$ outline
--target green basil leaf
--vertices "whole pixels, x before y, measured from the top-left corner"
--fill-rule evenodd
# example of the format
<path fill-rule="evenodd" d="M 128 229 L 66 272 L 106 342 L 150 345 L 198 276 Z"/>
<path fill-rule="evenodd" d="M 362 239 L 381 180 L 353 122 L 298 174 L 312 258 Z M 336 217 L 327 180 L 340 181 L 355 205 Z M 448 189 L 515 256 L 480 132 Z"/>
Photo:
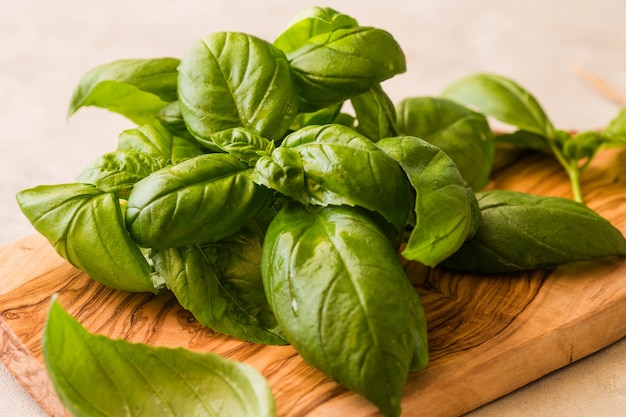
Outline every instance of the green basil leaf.
<path fill-rule="evenodd" d="M 369 138 L 375 142 L 383 138 L 397 136 L 398 132 L 396 126 L 396 111 L 392 101 L 383 90 L 379 84 L 367 92 L 351 98 L 351 102 L 356 114 L 356 118 L 358 123 L 355 129 L 360 133 Z"/>
<path fill-rule="evenodd" d="M 624 107 L 614 119 L 612 119 L 602 131 L 602 135 L 603 134 L 609 137 L 614 141 L 624 144 L 626 143 L 626 107 Z"/>
<path fill-rule="evenodd" d="M 116 151 L 103 155 L 87 166 L 77 177 L 77 182 L 92 184 L 102 191 L 109 193 L 113 193 L 120 198 L 127 199 L 131 190 L 135 183 L 167 165 L 167 160 L 160 158 L 155 158 L 136 151 Z"/>
<path fill-rule="evenodd" d="M 189 245 L 216 241 L 235 233 L 263 207 L 270 195 L 269 189 L 254 183 L 251 178 L 251 170 L 246 164 L 227 154 L 212 153 L 199 156 L 165 168 L 156 172 L 136 183 L 129 197 L 126 212 L 126 224 L 131 235 L 139 245 L 155 248 L 164 248 Z"/>
<path fill-rule="evenodd" d="M 309 113 L 299 113 L 293 121 L 290 127 L 290 131 L 295 131 L 301 128 L 308 126 L 328 124 L 334 123 L 340 114 L 343 104 L 342 102 L 341 104 L 334 105 Z"/>
<path fill-rule="evenodd" d="M 261 255 L 261 233 L 257 226 L 252 223 L 233 236 L 210 245 L 173 248 L 157 251 L 153 256 L 156 271 L 164 277 L 166 285 L 174 294 L 183 307 L 191 312 L 200 323 L 218 332 L 256 343 L 278 345 L 287 344 L 265 296 L 260 267 Z"/>
<path fill-rule="evenodd" d="M 160 125 L 164 127 L 169 132 L 174 136 L 182 137 L 182 138 L 195 140 L 188 130 L 181 112 L 178 100 L 176 100 L 163 107 L 157 112 L 155 116 Z"/>
<path fill-rule="evenodd" d="M 76 183 L 77 184 L 43 185 L 21 191 L 16 195 L 21 210 L 38 232 L 48 239 L 58 253 L 71 264 L 87 273 L 93 279 L 112 288 L 136 292 L 157 292 L 151 277 L 151 268 L 137 245 L 132 241 L 125 228 L 119 199 L 111 193 L 104 193 L 92 185 Z"/>
<path fill-rule="evenodd" d="M 297 112 L 297 100 L 295 85 L 289 65 L 283 53 L 275 47 L 267 42 L 247 34 L 219 32 L 209 35 L 193 46 L 183 58 L 179 70 L 179 101 L 182 114 L 191 134 L 207 146 L 212 146 L 211 135 L 220 131 L 237 127 L 244 127 L 255 131 L 269 139 L 279 140 L 287 130 Z"/>
<path fill-rule="evenodd" d="M 517 131 L 510 133 L 496 135 L 495 138 L 496 142 L 510 144 L 519 149 L 527 149 L 544 153 L 549 154 L 553 153 L 549 145 L 548 139 L 544 136 L 534 133 L 522 130 L 517 130 Z"/>
<path fill-rule="evenodd" d="M 554 127 L 543 109 L 534 96 L 512 80 L 495 74 L 473 74 L 452 84 L 443 91 L 442 97 L 450 99 L 471 107 L 476 107 L 480 111 L 505 123 L 536 134 L 550 138 L 554 137 Z"/>
<path fill-rule="evenodd" d="M 369 27 L 351 27 L 338 29 L 312 37 L 301 47 L 288 53 L 287 57 L 295 75 L 299 93 L 305 104 L 305 110 L 311 111 L 340 103 L 352 97 L 366 92 L 383 81 L 405 71 L 406 67 L 405 57 L 400 46 L 390 34 L 382 30 Z"/>
<path fill-rule="evenodd" d="M 465 271 L 489 273 L 497 273 L 553 267 L 570 262 L 587 261 L 599 258 L 615 256 L 626 256 L 626 241 L 621 232 L 608 221 L 583 204 L 567 198 L 538 196 L 514 191 L 495 190 L 477 194 L 482 216 L 482 222 L 475 236 L 469 240 L 452 256 L 441 264 L 446 267 Z"/>
<path fill-rule="evenodd" d="M 263 183 L 305 204 L 326 205 L 345 205 L 362 207 L 379 214 L 399 231 L 403 230 L 407 220 L 411 205 L 409 198 L 410 188 L 405 175 L 398 163 L 387 155 L 370 140 L 347 127 L 339 125 L 309 126 L 288 135 L 272 155 L 282 148 L 287 148 L 298 153 L 299 158 L 291 158 L 301 165 L 290 165 L 294 171 L 283 170 L 290 175 L 268 178 L 266 173 Z M 265 174 L 257 169 L 257 178 Z M 288 184 L 280 188 L 275 185 L 282 181 L 281 185 Z M 269 174 L 280 174 L 271 170 Z"/>
<path fill-rule="evenodd" d="M 420 139 L 413 137 L 396 137 L 379 140 L 378 146 L 400 163 L 407 175 L 416 194 L 415 209 L 415 225 L 401 254 L 406 258 L 432 267 L 447 258 L 460 248 L 464 241 L 475 233 L 480 222 L 480 213 L 474 193 L 465 181 L 451 159 L 440 149 Z"/>
<path fill-rule="evenodd" d="M 48 373 L 55 389 L 65 407 L 75 416 L 96 416 L 125 417 L 142 415 L 154 417 L 189 416 L 248 416 L 275 417 L 275 404 L 269 385 L 260 373 L 250 366 L 208 352 L 199 353 L 181 348 L 158 347 L 92 334 L 65 311 L 58 301 L 53 300 L 47 317 L 42 340 L 42 352 Z"/>
<path fill-rule="evenodd" d="M 287 148 L 281 146 L 277 148 L 268 156 L 263 156 L 259 158 L 254 168 L 254 181 L 257 183 L 277 191 L 298 201 L 306 201 L 308 197 L 306 193 L 305 178 L 304 167 L 299 153 L 295 150 Z"/>
<path fill-rule="evenodd" d="M 416 323 L 416 318 L 423 318 L 417 293 L 407 279 L 394 249 L 376 224 L 358 210 L 347 207 L 306 207 L 292 204 L 284 207 L 276 216 L 270 225 L 264 241 L 262 261 L 263 280 L 268 299 L 288 340 L 306 361 L 346 387 L 359 393 L 375 404 L 388 416 L 399 416 L 403 388 L 411 366 L 426 360 L 415 360 L 415 350 L 420 349 L 420 357 L 428 354 L 424 349 L 426 342 L 417 338 L 424 333 L 425 322 Z"/>
<path fill-rule="evenodd" d="M 570 160 L 576 161 L 584 159 L 592 159 L 604 144 L 610 142 L 610 139 L 606 136 L 600 133 L 593 131 L 587 131 L 568 137 L 570 138 L 563 143 L 563 155 Z"/>
<path fill-rule="evenodd" d="M 169 102 L 176 100 L 177 80 L 177 68 L 180 61 L 174 58 L 162 58 L 158 59 L 131 59 L 119 60 L 93 68 L 82 77 L 72 96 L 67 116 L 73 115 L 79 108 L 86 106 L 94 106 L 107 109 L 120 114 L 138 124 L 150 123 L 154 118 L 155 113 Z"/>
<path fill-rule="evenodd" d="M 123 131 L 119 136 L 117 149 L 121 151 L 129 150 L 140 152 L 155 158 L 163 158 L 172 163 L 176 163 L 183 160 L 195 157 L 204 153 L 203 149 L 196 141 L 185 138 L 172 135 L 168 130 L 157 124 L 149 124 L 140 126 L 136 128 Z"/>
<path fill-rule="evenodd" d="M 475 190 L 481 189 L 488 183 L 493 163 L 495 151 L 495 144 L 488 122 L 484 116 L 447 99 L 426 97 L 413 97 L 400 102 L 397 108 L 398 116 L 397 127 L 401 134 L 418 137 L 425 140 L 441 149 L 450 156 L 469 185 Z"/>
<path fill-rule="evenodd" d="M 261 156 L 269 156 L 274 148 L 274 144 L 267 139 L 257 134 L 253 131 L 243 128 L 233 128 L 212 135 L 211 140 L 217 147 L 253 167 Z"/>
<path fill-rule="evenodd" d="M 328 7 L 310 7 L 295 16 L 289 28 L 279 35 L 273 44 L 286 53 L 290 52 L 300 47 L 312 37 L 321 34 L 331 32 L 335 29 L 353 27 L 358 25 L 357 21 L 353 18 L 347 15 L 340 13 L 333 9 Z"/>

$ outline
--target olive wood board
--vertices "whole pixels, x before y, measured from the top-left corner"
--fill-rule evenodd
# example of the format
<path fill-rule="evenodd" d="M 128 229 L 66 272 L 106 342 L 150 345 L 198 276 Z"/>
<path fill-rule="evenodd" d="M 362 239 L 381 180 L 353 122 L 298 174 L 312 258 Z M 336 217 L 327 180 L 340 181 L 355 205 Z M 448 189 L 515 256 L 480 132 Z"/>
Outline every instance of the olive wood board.
<path fill-rule="evenodd" d="M 567 265 L 550 270 L 488 276 L 471 275 L 426 268 L 414 263 L 404 263 L 407 273 L 420 295 L 425 308 L 429 331 L 430 364 L 425 370 L 411 374 L 406 386 L 402 407 L 405 416 L 459 416 L 605 347 L 626 336 L 626 260 L 606 259 L 600 261 Z M 275 397 L 278 416 L 380 416 L 375 407 L 358 395 L 338 385 L 305 363 L 291 346 L 267 346 L 244 342 L 218 334 L 202 326 L 167 293 L 158 296 L 112 290 L 97 283 L 59 257 L 43 236 L 33 234 L 0 248 L 0 360 L 50 416 L 69 416 L 57 397 L 47 377 L 41 354 L 41 334 L 52 294 L 58 294 L 58 301 L 91 332 L 161 346 L 181 346 L 197 351 L 211 351 L 252 365 L 267 378 Z M 626 153 L 615 149 L 601 152 L 583 174 L 582 188 L 588 205 L 626 233 Z M 499 162 L 488 188 L 509 189 L 537 194 L 571 197 L 569 183 L 560 167 L 547 155 L 511 153 Z"/>

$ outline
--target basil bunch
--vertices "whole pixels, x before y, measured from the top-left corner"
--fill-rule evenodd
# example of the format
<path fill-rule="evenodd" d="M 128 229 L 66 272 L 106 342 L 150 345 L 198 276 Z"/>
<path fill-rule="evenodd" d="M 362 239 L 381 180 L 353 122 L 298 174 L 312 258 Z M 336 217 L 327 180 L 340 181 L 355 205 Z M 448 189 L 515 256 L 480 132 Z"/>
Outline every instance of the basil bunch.
<path fill-rule="evenodd" d="M 272 43 L 244 33 L 219 32 L 208 35 L 191 47 L 181 59 L 171 58 L 115 61 L 92 69 L 81 80 L 70 105 L 70 114 L 87 105 L 118 112 L 138 124 L 119 135 L 117 149 L 96 159 L 81 172 L 74 183 L 38 186 L 17 193 L 18 204 L 35 228 L 51 242 L 59 254 L 102 284 L 124 291 L 170 292 L 205 326 L 243 340 L 266 344 L 292 344 L 308 363 L 370 400 L 387 416 L 399 416 L 402 391 L 409 373 L 428 366 L 428 346 L 425 317 L 418 295 L 405 276 L 397 253 L 430 267 L 443 266 L 465 270 L 491 272 L 537 268 L 607 256 L 626 256 L 626 243 L 621 233 L 598 215 L 578 203 L 516 194 L 480 193 L 490 180 L 496 140 L 484 115 L 446 98 L 413 97 L 394 105 L 380 83 L 406 70 L 402 49 L 387 31 L 359 25 L 355 19 L 331 9 L 314 7 L 306 10 Z M 558 135 L 526 95 L 519 125 L 534 135 Z M 606 239 L 599 245 L 574 245 L 567 243 L 574 223 L 588 237 L 601 232 Z M 616 121 L 604 134 L 618 137 L 625 128 Z M 74 394 L 61 396 L 73 405 Z M 588 155 L 581 146 L 573 154 Z M 66 372 L 51 366 L 51 372 Z"/>

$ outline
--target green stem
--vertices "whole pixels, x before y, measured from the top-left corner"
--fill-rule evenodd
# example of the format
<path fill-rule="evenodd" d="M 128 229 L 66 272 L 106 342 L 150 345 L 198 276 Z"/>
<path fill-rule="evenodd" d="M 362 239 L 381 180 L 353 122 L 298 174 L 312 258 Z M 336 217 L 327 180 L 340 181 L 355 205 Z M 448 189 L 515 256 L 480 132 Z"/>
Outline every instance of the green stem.
<path fill-rule="evenodd" d="M 583 203 L 583 199 L 580 184 L 580 176 L 581 170 L 578 169 L 577 161 L 568 161 L 556 145 L 554 140 L 549 139 L 548 142 L 552 152 L 558 161 L 565 170 L 570 180 L 573 195 L 573 199 L 578 202 Z"/>

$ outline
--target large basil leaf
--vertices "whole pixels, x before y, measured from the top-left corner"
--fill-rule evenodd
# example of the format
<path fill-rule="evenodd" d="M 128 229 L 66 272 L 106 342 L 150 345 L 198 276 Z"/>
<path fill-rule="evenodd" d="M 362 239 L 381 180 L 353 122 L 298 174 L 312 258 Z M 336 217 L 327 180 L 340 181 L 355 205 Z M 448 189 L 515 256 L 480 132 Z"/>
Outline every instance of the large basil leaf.
<path fill-rule="evenodd" d="M 155 248 L 165 248 L 217 241 L 236 232 L 261 209 L 269 197 L 270 190 L 256 184 L 251 180 L 251 170 L 248 165 L 229 155 L 215 153 L 202 155 L 165 168 L 156 172 L 136 183 L 129 197 L 126 212 L 126 224 L 131 235 L 140 245 Z"/>
<path fill-rule="evenodd" d="M 256 167 L 256 180 L 305 204 L 326 205 L 342 205 L 359 206 L 380 214 L 399 231 L 403 230 L 410 210 L 410 188 L 405 175 L 398 163 L 387 155 L 370 140 L 347 127 L 339 125 L 323 125 L 303 128 L 287 136 L 271 156 L 271 161 L 262 157 Z"/>
<path fill-rule="evenodd" d="M 464 178 L 473 189 L 477 190 L 483 188 L 489 180 L 495 152 L 495 146 L 493 136 L 486 118 L 480 114 L 446 99 L 427 97 L 413 97 L 399 102 L 397 108 L 398 117 L 397 124 L 398 130 L 401 134 L 418 137 L 425 140 L 443 150 L 452 159 Z"/>
<path fill-rule="evenodd" d="M 493 74 L 473 74 L 458 81 L 449 86 L 442 92 L 441 96 L 475 108 L 487 115 L 495 118 L 505 123 L 548 138 L 554 137 L 554 127 L 535 97 L 515 82 L 507 78 Z"/>
<path fill-rule="evenodd" d="M 368 217 L 349 207 L 306 207 L 293 204 L 284 207 L 276 216 L 270 225 L 264 242 L 262 262 L 263 278 L 268 299 L 288 340 L 307 362 L 343 385 L 361 394 L 375 404 L 388 416 L 399 416 L 403 388 L 411 365 L 424 362 L 426 341 L 417 338 L 424 333 L 425 322 L 415 320 L 423 317 L 417 293 L 407 280 L 396 253 L 383 233 Z M 422 361 L 415 359 L 417 348 Z"/>
<path fill-rule="evenodd" d="M 153 257 L 156 271 L 163 276 L 167 286 L 174 294 L 183 307 L 190 311 L 200 323 L 220 333 L 227 334 L 248 341 L 265 344 L 286 344 L 284 338 L 265 296 L 260 268 L 261 254 L 261 232 L 252 222 L 249 227 L 245 227 L 234 236 L 206 246 L 192 246 L 166 249 L 156 252 Z"/>
<path fill-rule="evenodd" d="M 150 124 L 140 126 L 136 128 L 123 131 L 119 136 L 117 149 L 122 151 L 127 150 L 137 151 L 156 158 L 164 158 L 170 163 L 174 163 L 203 154 L 204 152 L 200 145 L 195 141 L 190 139 L 173 135 L 165 128 L 157 124 Z"/>
<path fill-rule="evenodd" d="M 626 256 L 626 241 L 621 232 L 608 221 L 583 204 L 566 198 L 538 196 L 514 191 L 495 190 L 477 194 L 482 216 L 482 222 L 475 236 L 469 240 L 454 254 L 441 264 L 447 267 L 467 271 L 494 273 L 535 269 L 551 267 L 571 262 L 592 260 L 598 258 L 614 256 Z"/>
<path fill-rule="evenodd" d="M 155 114 L 168 103 L 176 100 L 177 82 L 177 70 L 180 60 L 173 58 L 161 58 L 157 59 L 131 59 L 119 60 L 96 67 L 84 74 L 72 96 L 68 112 L 69 117 L 80 108 L 86 106 L 94 106 L 104 108 L 122 115 L 139 124 L 149 123 L 154 120 Z"/>
<path fill-rule="evenodd" d="M 465 240 L 476 232 L 480 221 L 480 213 L 474 193 L 450 158 L 440 149 L 420 139 L 413 137 L 385 138 L 378 142 L 378 146 L 399 162 L 406 173 L 415 191 L 415 224 L 402 254 L 405 258 L 419 262 L 428 266 L 435 266 L 458 250 Z"/>
<path fill-rule="evenodd" d="M 396 126 L 396 111 L 393 103 L 379 84 L 367 92 L 351 98 L 351 102 L 356 114 L 357 123 L 356 130 L 373 141 L 377 141 L 383 138 L 395 136 L 398 134 Z"/>
<path fill-rule="evenodd" d="M 201 416 L 239 417 L 244 416 L 275 417 L 275 404 L 268 382 L 253 367 L 210 353 L 199 353 L 181 348 L 156 347 L 144 344 L 111 339 L 101 335 L 91 334 L 64 310 L 58 301 L 54 300 L 51 305 L 45 325 L 42 341 L 42 352 L 48 373 L 55 389 L 65 407 L 76 417 L 108 416 L 113 417 L 148 416 L 152 417 Z"/>
<path fill-rule="evenodd" d="M 120 198 L 127 199 L 130 192 L 135 183 L 167 165 L 167 160 L 160 158 L 155 158 L 136 151 L 116 151 L 102 155 L 84 169 L 77 177 L 77 182 L 92 184 L 102 191 L 116 194 Z"/>
<path fill-rule="evenodd" d="M 299 93 L 305 104 L 305 110 L 312 111 L 342 102 L 353 96 L 364 93 L 383 81 L 405 71 L 406 67 L 405 57 L 400 46 L 390 34 L 382 30 L 369 27 L 352 27 L 339 29 L 312 37 L 303 46 L 288 53 L 287 57 L 294 72 Z"/>
<path fill-rule="evenodd" d="M 281 51 L 267 42 L 247 34 L 218 32 L 207 36 L 190 49 L 182 60 L 179 70 L 179 103 L 183 117 L 191 134 L 207 146 L 212 146 L 211 135 L 220 131 L 236 127 L 244 127 L 257 131 L 261 136 L 271 139 L 279 139 L 284 135 L 297 112 L 297 100 L 294 81 L 288 62 Z"/>
<path fill-rule="evenodd" d="M 96 281 L 113 288 L 137 292 L 156 292 L 151 276 L 151 268 L 137 245 L 132 241 L 125 228 L 120 203 L 117 197 L 110 193 L 104 193 L 92 185 L 76 183 L 77 184 L 43 185 L 21 191 L 16 195 L 20 208 L 36 230 L 48 239 L 58 253 L 70 263 L 85 272 Z"/>
<path fill-rule="evenodd" d="M 328 7 L 310 7 L 294 17 L 292 24 L 282 33 L 277 38 L 274 42 L 274 45 L 286 53 L 290 52 L 300 47 L 312 37 L 321 34 L 331 32 L 336 29 L 358 26 L 357 20 L 347 15 L 340 13 L 333 9 Z"/>

